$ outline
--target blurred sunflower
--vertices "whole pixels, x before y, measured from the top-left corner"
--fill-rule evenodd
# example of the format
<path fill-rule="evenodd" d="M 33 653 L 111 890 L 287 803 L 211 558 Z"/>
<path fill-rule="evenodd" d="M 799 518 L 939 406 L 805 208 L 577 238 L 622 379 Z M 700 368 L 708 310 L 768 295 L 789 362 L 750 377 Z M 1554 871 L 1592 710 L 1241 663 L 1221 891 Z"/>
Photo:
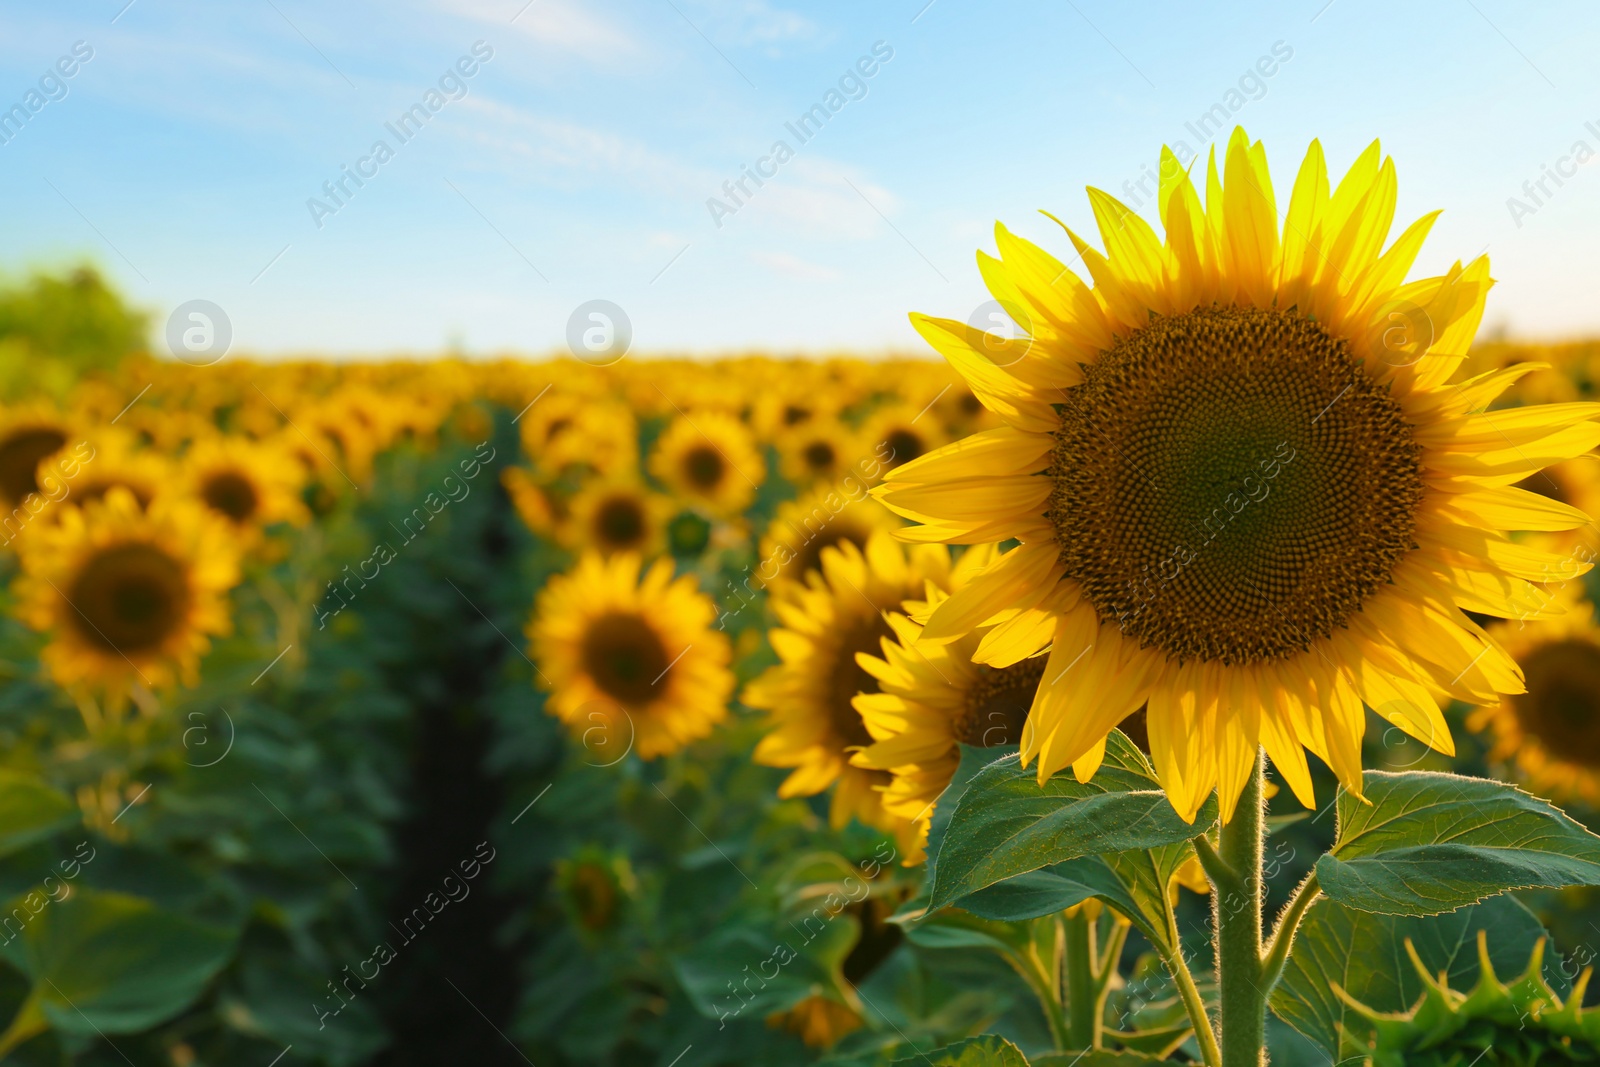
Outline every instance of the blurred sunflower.
<path fill-rule="evenodd" d="M 198 680 L 198 663 L 214 636 L 228 633 L 232 625 L 225 593 L 239 581 L 239 570 L 226 525 L 195 502 L 163 497 L 144 510 L 129 489 L 114 486 L 103 499 L 65 510 L 56 524 L 40 529 L 23 543 L 22 574 L 16 586 L 20 612 L 29 625 L 52 636 L 40 658 L 63 688 L 103 692 L 116 707 L 136 683 L 154 691 L 176 683 L 193 686 Z"/>
<path fill-rule="evenodd" d="M 1005 423 L 896 468 L 876 492 L 891 509 L 921 524 L 908 539 L 952 543 L 1021 541 L 931 615 L 923 640 L 951 641 L 977 626 L 1025 612 L 1053 623 L 1052 633 L 993 650 L 1011 660 L 1051 645 L 1047 674 L 1031 709 L 1022 752 L 1044 778 L 1069 764 L 1084 779 L 1099 767 L 1108 730 L 1146 702 L 1150 754 L 1175 810 L 1191 820 L 1214 787 L 1229 818 L 1262 746 L 1302 803 L 1314 804 L 1306 750 L 1328 762 L 1345 788 L 1360 794 L 1363 701 L 1427 745 L 1454 751 L 1436 696 L 1488 705 L 1524 687 L 1519 667 L 1462 609 L 1495 616 L 1520 614 L 1522 591 L 1561 559 L 1500 531 L 1573 529 L 1590 521 L 1581 512 L 1510 484 L 1600 444 L 1592 403 L 1484 410 L 1524 369 L 1514 367 L 1450 385 L 1479 323 L 1490 284 L 1486 259 L 1411 284 L 1403 281 L 1436 215 L 1420 219 L 1384 250 L 1396 203 L 1395 171 L 1375 142 L 1331 188 L 1319 144 L 1312 142 L 1289 201 L 1281 235 L 1264 148 L 1234 131 L 1220 176 L 1212 154 L 1205 207 L 1171 150 L 1163 150 L 1160 204 L 1165 242 L 1129 208 L 1094 188 L 1088 192 L 1107 253 L 1067 231 L 1095 283 L 1092 290 L 1053 257 L 997 226 L 1000 259 L 978 255 L 988 288 L 1030 334 L 1001 344 L 961 322 L 913 316 L 915 326 Z"/>
<path fill-rule="evenodd" d="M 767 635 L 781 662 L 748 684 L 742 698 L 746 705 L 769 712 L 769 730 L 755 748 L 756 763 L 794 769 L 778 789 L 782 798 L 814 795 L 836 785 L 829 808 L 831 825 L 842 828 L 852 816 L 879 829 L 905 831 L 906 821 L 885 810 L 880 789 L 890 783 L 888 772 L 851 765 L 851 752 L 874 742 L 854 704 L 857 693 L 877 693 L 878 680 L 862 666 L 860 656 L 880 654 L 883 640 L 897 636 L 884 612 L 897 611 L 905 599 L 925 596 L 928 582 L 942 588 L 949 581 L 949 555 L 943 547 L 921 546 L 906 551 L 884 532 L 871 536 L 864 551 L 847 540 L 821 551 L 821 572 L 807 573 L 805 582 L 788 582 L 774 587 L 771 603 L 781 626 Z"/>
<path fill-rule="evenodd" d="M 196 443 L 182 459 L 183 479 L 188 491 L 229 524 L 237 534 L 255 539 L 265 527 L 281 521 L 303 526 L 311 517 L 299 495 L 303 480 L 303 469 L 291 454 L 244 438 L 213 435 Z"/>
<path fill-rule="evenodd" d="M 569 503 L 570 513 L 560 528 L 560 539 L 566 547 L 576 550 L 592 548 L 606 555 L 622 552 L 632 552 L 648 558 L 660 553 L 665 546 L 667 525 L 674 513 L 671 502 L 658 493 L 651 492 L 635 478 L 594 479 L 573 495 Z"/>
<path fill-rule="evenodd" d="M 772 1014 L 766 1020 L 769 1027 L 786 1030 L 797 1035 L 806 1046 L 812 1048 L 830 1048 L 843 1038 L 864 1025 L 862 1014 L 840 1000 L 814 992 L 786 1011 Z"/>
<path fill-rule="evenodd" d="M 531 532 L 542 537 L 553 537 L 558 527 L 567 520 L 570 514 L 568 504 L 561 496 L 535 478 L 531 472 L 522 467 L 508 466 L 501 471 L 501 482 L 519 516 Z"/>
<path fill-rule="evenodd" d="M 898 529 L 903 525 L 897 516 L 869 497 L 847 495 L 825 486 L 780 504 L 759 543 L 761 565 L 757 576 L 765 583 L 783 580 L 800 582 L 808 572 L 821 572 L 821 554 L 824 549 L 848 542 L 864 549 L 873 533 Z"/>
<path fill-rule="evenodd" d="M 948 785 L 960 761 L 960 744 L 983 748 L 1020 744 L 1024 725 L 1044 670 L 1045 657 L 1040 654 L 1002 667 L 972 661 L 988 628 L 976 630 L 953 643 L 918 645 L 923 628 L 912 618 L 924 616 L 948 597 L 944 590 L 929 588 L 926 600 L 907 600 L 902 612 L 889 612 L 887 619 L 895 637 L 885 640 L 880 655 L 861 653 L 858 664 L 877 681 L 879 692 L 860 692 L 852 702 L 873 742 L 850 757 L 853 766 L 888 773 L 891 777 L 883 792 L 883 808 L 913 828 L 902 848 L 907 865 L 921 862 L 934 803 Z M 996 558 L 993 546 L 973 546 L 952 569 L 948 585 L 954 591 Z"/>
<path fill-rule="evenodd" d="M 727 636 L 711 627 L 718 615 L 714 601 L 699 592 L 691 576 L 674 579 L 672 562 L 660 559 L 642 575 L 639 556 L 620 553 L 607 559 L 594 552 L 585 554 L 571 573 L 551 579 L 539 594 L 536 613 L 527 630 L 542 686 L 550 692 L 547 709 L 589 741 L 597 729 L 606 754 L 630 748 L 645 760 L 667 755 L 708 734 L 726 715 L 726 703 L 733 685 Z"/>
<path fill-rule="evenodd" d="M 37 474 L 39 464 L 66 446 L 74 436 L 73 424 L 49 405 L 41 402 L 0 409 L 0 502 L 9 510 L 40 489 Z"/>
<path fill-rule="evenodd" d="M 158 452 L 138 447 L 133 434 L 115 432 L 115 427 L 98 431 L 88 438 L 93 458 L 82 465 L 77 475 L 68 482 L 68 500 L 81 506 L 86 502 L 102 500 L 112 488 L 123 487 L 131 493 L 141 508 L 147 507 L 163 491 L 170 488 L 175 480 L 172 464 Z"/>
<path fill-rule="evenodd" d="M 835 482 L 850 472 L 854 464 L 863 458 L 862 450 L 853 433 L 840 420 L 817 417 L 779 435 L 775 442 L 779 457 L 780 471 L 787 480 L 803 489 L 819 482 Z"/>
<path fill-rule="evenodd" d="M 862 425 L 861 436 L 866 451 L 872 452 L 885 467 L 893 468 L 915 460 L 943 444 L 945 440 L 938 418 L 929 414 L 926 407 L 920 410 L 907 403 L 890 403 L 873 412 Z"/>
<path fill-rule="evenodd" d="M 765 476 L 765 466 L 748 428 L 730 416 L 715 412 L 701 412 L 692 418 L 684 414 L 672 421 L 656 442 L 649 459 L 649 471 L 681 499 L 702 505 L 719 516 L 736 516 L 752 501 Z"/>
<path fill-rule="evenodd" d="M 1600 629 L 1593 618 L 1593 607 L 1576 593 L 1577 583 L 1571 583 L 1557 595 L 1567 609 L 1563 615 L 1526 622 L 1506 621 L 1490 626 L 1489 633 L 1520 663 L 1526 678 L 1526 691 L 1506 696 L 1496 705 L 1475 709 L 1468 719 L 1469 728 L 1487 734 L 1492 741 L 1490 759 L 1512 764 L 1520 770 L 1535 793 L 1561 800 L 1580 800 L 1592 806 L 1600 804 Z"/>

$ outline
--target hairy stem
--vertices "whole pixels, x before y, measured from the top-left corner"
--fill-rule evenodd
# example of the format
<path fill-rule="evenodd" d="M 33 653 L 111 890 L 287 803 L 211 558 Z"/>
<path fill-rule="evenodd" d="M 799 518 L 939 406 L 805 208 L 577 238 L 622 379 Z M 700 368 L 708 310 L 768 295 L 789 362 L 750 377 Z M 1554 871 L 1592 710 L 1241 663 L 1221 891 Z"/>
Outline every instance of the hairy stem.
<path fill-rule="evenodd" d="M 1071 1049 L 1084 1050 L 1100 1047 L 1101 1021 L 1098 1011 L 1097 978 L 1095 971 L 1095 919 L 1080 913 L 1068 914 L 1063 919 L 1065 934 L 1064 973 L 1065 999 L 1068 1012 L 1068 1033 Z"/>
<path fill-rule="evenodd" d="M 1220 1000 L 1220 1027 L 1221 1067 L 1260 1067 L 1265 1061 L 1266 988 L 1263 981 L 1262 936 L 1262 876 L 1264 848 L 1263 757 L 1258 750 L 1253 770 L 1240 798 L 1232 820 L 1221 827 L 1215 856 L 1232 876 L 1214 880 L 1214 924 Z"/>

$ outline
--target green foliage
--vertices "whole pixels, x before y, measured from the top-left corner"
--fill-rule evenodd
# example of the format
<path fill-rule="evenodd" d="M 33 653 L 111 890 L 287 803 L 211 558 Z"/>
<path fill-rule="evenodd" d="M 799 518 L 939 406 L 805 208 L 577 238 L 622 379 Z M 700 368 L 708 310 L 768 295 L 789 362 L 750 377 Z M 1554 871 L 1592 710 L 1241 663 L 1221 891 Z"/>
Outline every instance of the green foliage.
<path fill-rule="evenodd" d="M 166 1019 L 190 1005 L 230 958 L 237 931 L 204 923 L 159 908 L 147 900 L 121 894 L 80 891 L 58 900 L 43 898 L 18 937 L 5 944 L 4 953 L 31 981 L 30 991 L 0 1043 L 5 1051 L 48 1026 L 64 1034 L 82 1036 L 136 1032 Z M 6 910 L 9 915 L 19 906 L 33 912 L 34 901 L 16 900 Z"/>
<path fill-rule="evenodd" d="M 1212 802 L 1193 826 L 1176 814 L 1142 754 L 1118 732 L 1115 744 L 1108 744 L 1105 762 L 1090 782 L 1080 783 L 1070 772 L 1058 773 L 1039 786 L 1036 771 L 1023 768 L 1015 756 L 997 760 L 980 769 L 955 800 L 948 830 L 941 836 L 930 906 L 942 908 L 985 887 L 1056 864 L 1091 856 L 1157 848 L 1190 840 L 1216 818 Z"/>
<path fill-rule="evenodd" d="M 1406 950 L 1423 988 L 1422 997 L 1404 1013 L 1381 1013 L 1338 989 L 1353 1012 L 1342 1035 L 1341 1052 L 1344 1059 L 1360 1058 L 1370 1067 L 1458 1067 L 1478 1063 L 1523 1067 L 1558 1062 L 1594 1062 L 1600 1058 L 1600 1011 L 1583 1011 L 1581 988 L 1565 1002 L 1543 977 L 1543 939 L 1534 945 L 1522 976 L 1508 985 L 1498 979 L 1489 953 L 1486 932 L 1478 932 L 1479 975 L 1470 992 L 1458 992 L 1431 973 L 1409 941 Z"/>
<path fill-rule="evenodd" d="M 93 268 L 85 266 L 60 274 L 36 271 L 26 282 L 0 287 L 0 396 L 14 396 L 25 391 L 64 392 L 77 377 L 89 372 L 110 370 L 126 356 L 146 350 L 147 316 L 128 307 Z"/>
<path fill-rule="evenodd" d="M 1490 935 L 1490 958 L 1496 967 L 1512 973 L 1526 961 L 1529 947 L 1545 933 L 1533 913 L 1515 900 L 1504 896 L 1442 915 L 1426 917 L 1376 915 L 1323 899 L 1309 909 L 1271 1004 L 1277 1015 L 1334 1057 L 1352 1009 L 1334 986 L 1376 1011 L 1394 1012 L 1406 1010 L 1423 994 L 1423 983 L 1407 961 L 1406 943 L 1410 942 L 1429 973 L 1444 973 L 1453 986 L 1467 986 L 1477 981 L 1481 963 L 1473 948 L 1480 930 Z M 1564 984 L 1560 975 L 1552 970 L 1549 978 L 1559 989 Z"/>
<path fill-rule="evenodd" d="M 69 797 L 32 775 L 0 769 L 0 856 L 7 855 L 80 820 L 78 808 Z"/>
<path fill-rule="evenodd" d="M 1334 848 L 1315 864 L 1325 894 L 1350 907 L 1386 914 L 1429 915 L 1449 911 L 1511 889 L 1600 884 L 1600 839 L 1555 807 L 1503 782 L 1427 772 L 1395 774 L 1369 770 L 1364 777 L 1365 803 L 1343 792 L 1338 799 L 1339 832 Z"/>

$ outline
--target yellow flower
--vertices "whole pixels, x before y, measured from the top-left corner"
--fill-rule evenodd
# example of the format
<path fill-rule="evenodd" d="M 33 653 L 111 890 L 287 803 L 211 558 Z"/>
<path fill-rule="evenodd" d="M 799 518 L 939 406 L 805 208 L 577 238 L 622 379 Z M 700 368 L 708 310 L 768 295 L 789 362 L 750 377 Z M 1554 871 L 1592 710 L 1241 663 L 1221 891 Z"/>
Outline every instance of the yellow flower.
<path fill-rule="evenodd" d="M 195 502 L 162 496 L 144 510 L 128 489 L 116 486 L 101 500 L 64 510 L 57 524 L 42 528 L 22 542 L 23 571 L 16 588 L 21 614 L 30 625 L 52 636 L 41 658 L 59 685 L 105 693 L 112 705 L 119 705 L 134 685 L 150 690 L 197 683 L 199 658 L 209 649 L 210 637 L 231 631 L 226 592 L 240 580 L 238 567 L 227 526 Z"/>
<path fill-rule="evenodd" d="M 684 501 L 700 504 L 720 516 L 738 515 L 751 501 L 765 476 L 765 465 L 747 428 L 735 419 L 722 413 L 703 411 L 693 416 L 681 415 L 672 421 L 657 441 L 650 456 L 650 472 Z"/>
<path fill-rule="evenodd" d="M 862 1016 L 852 1008 L 839 1000 L 813 993 L 785 1012 L 774 1013 L 765 1020 L 770 1028 L 787 1030 L 797 1035 L 806 1046 L 813 1048 L 830 1048 L 845 1036 L 865 1025 Z"/>
<path fill-rule="evenodd" d="M 852 816 L 879 829 L 903 832 L 910 823 L 885 809 L 879 787 L 890 784 L 887 772 L 850 765 L 852 751 L 873 742 L 853 702 L 857 693 L 878 691 L 878 681 L 861 666 L 858 656 L 880 653 L 883 639 L 896 636 L 884 612 L 898 609 L 904 599 L 925 596 L 928 581 L 941 588 L 948 582 L 949 560 L 946 549 L 925 545 L 906 552 L 884 532 L 870 538 L 864 552 L 846 540 L 821 552 L 821 573 L 809 573 L 804 584 L 789 581 L 775 588 L 771 603 L 781 625 L 767 635 L 781 662 L 747 685 L 743 700 L 748 706 L 769 712 L 769 733 L 756 745 L 755 761 L 768 766 L 795 768 L 779 788 L 780 797 L 812 796 L 836 785 L 829 812 L 832 825 L 842 828 Z"/>
<path fill-rule="evenodd" d="M 861 435 L 868 448 L 886 467 L 893 468 L 915 460 L 943 444 L 945 439 L 938 417 L 925 407 L 920 410 L 907 403 L 894 403 L 878 409 L 863 424 Z"/>
<path fill-rule="evenodd" d="M 232 526 L 236 534 L 255 539 L 264 527 L 281 521 L 303 526 L 311 517 L 300 496 L 305 470 L 290 452 L 238 437 L 213 435 L 194 444 L 181 460 L 186 490 Z"/>
<path fill-rule="evenodd" d="M 1498 705 L 1476 709 L 1468 719 L 1469 728 L 1487 733 L 1493 742 L 1489 758 L 1515 764 L 1536 794 L 1564 801 L 1577 799 L 1592 805 L 1600 804 L 1600 627 L 1595 624 L 1592 605 L 1580 599 L 1575 581 L 1562 588 L 1555 596 L 1567 609 L 1563 615 L 1526 621 L 1505 621 L 1491 626 L 1490 633 L 1519 661 L 1526 675 L 1526 692 L 1506 696 Z"/>
<path fill-rule="evenodd" d="M 565 546 L 574 550 L 594 549 L 605 555 L 621 552 L 632 552 L 648 558 L 661 553 L 665 543 L 666 526 L 673 514 L 671 503 L 659 494 L 649 491 L 636 478 L 615 477 L 591 481 L 570 498 L 570 515 L 559 527 L 559 538 Z"/>
<path fill-rule="evenodd" d="M 551 693 L 546 708 L 584 738 L 584 743 L 607 761 L 630 750 L 646 760 L 669 754 L 706 735 L 726 717 L 726 703 L 733 687 L 729 642 L 724 634 L 712 628 L 717 608 L 688 575 L 674 580 L 672 562 L 660 559 L 642 575 L 639 556 L 625 553 L 606 558 L 588 552 L 571 573 L 553 578 L 541 592 L 528 631 L 541 685 Z"/>
<path fill-rule="evenodd" d="M 994 650 L 1010 659 L 1052 647 L 1022 752 L 1043 778 L 1068 765 L 1083 779 L 1099 766 L 1108 730 L 1147 702 L 1152 761 L 1177 812 L 1191 819 L 1214 787 L 1229 818 L 1261 745 L 1303 804 L 1314 804 L 1306 750 L 1326 760 L 1346 788 L 1360 793 L 1364 702 L 1421 741 L 1452 752 L 1437 695 L 1484 705 L 1523 688 L 1517 664 L 1463 612 L 1519 615 L 1527 584 L 1561 559 L 1501 531 L 1572 529 L 1588 516 L 1511 484 L 1600 443 L 1596 405 L 1576 403 L 1485 412 L 1491 401 L 1523 371 L 1517 367 L 1451 383 L 1479 322 L 1491 280 L 1483 258 L 1434 278 L 1403 281 L 1435 216 L 1424 216 L 1384 249 L 1396 200 L 1395 170 L 1374 142 L 1334 188 L 1313 141 L 1280 224 L 1263 147 L 1235 130 L 1220 175 L 1214 155 L 1206 174 L 1206 207 L 1170 149 L 1163 152 L 1160 205 L 1166 238 L 1102 191 L 1089 191 L 1106 253 L 1067 231 L 1095 284 L 1092 290 L 1053 257 L 997 226 L 1000 259 L 978 256 L 989 289 L 1030 334 L 1001 344 L 961 322 L 914 316 L 914 323 L 1006 425 L 965 438 L 891 472 L 877 493 L 891 509 L 922 524 L 904 536 L 933 543 L 1021 542 L 933 613 L 923 639 L 949 641 L 982 624 L 1011 618 L 1020 644 Z"/>
<path fill-rule="evenodd" d="M 855 464 L 865 457 L 856 435 L 838 419 L 821 417 L 811 419 L 778 435 L 776 442 L 782 475 L 798 487 L 807 488 L 818 482 L 835 482 L 850 474 Z"/>
<path fill-rule="evenodd" d="M 866 495 L 864 482 L 852 476 L 835 487 L 823 486 L 795 499 L 781 503 L 759 543 L 760 560 L 755 577 L 766 586 L 782 580 L 801 582 L 807 573 L 820 572 L 822 550 L 847 541 L 863 549 L 872 534 L 879 531 L 891 531 L 903 525 L 895 515 Z"/>
<path fill-rule="evenodd" d="M 859 693 L 852 702 L 874 742 L 852 756 L 852 765 L 888 773 L 892 778 L 882 792 L 884 809 L 916 828 L 912 840 L 905 842 L 906 864 L 921 862 L 934 803 L 952 779 L 960 760 L 960 746 L 991 747 L 1020 744 L 1024 724 L 1045 667 L 1045 656 L 1035 656 L 1004 665 L 973 662 L 990 628 L 979 629 L 949 644 L 918 644 L 923 629 L 916 621 L 948 598 L 942 590 L 931 589 L 926 601 L 908 600 L 902 612 L 887 615 L 895 638 L 884 642 L 881 656 L 864 653 L 857 658 L 862 668 L 877 681 L 879 692 Z M 968 550 L 952 570 L 948 585 L 955 591 L 996 558 L 993 546 L 976 546 Z M 1004 636 L 1005 626 L 992 628 Z"/>
<path fill-rule="evenodd" d="M 39 464 L 72 442 L 74 431 L 71 422 L 47 405 L 36 403 L 0 410 L 0 502 L 9 510 L 18 506 L 31 494 L 39 491 L 40 487 L 37 477 Z"/>
<path fill-rule="evenodd" d="M 501 472 L 501 481 L 520 517 L 531 532 L 542 537 L 551 537 L 560 524 L 570 516 L 567 502 L 537 480 L 529 470 L 511 465 Z"/>

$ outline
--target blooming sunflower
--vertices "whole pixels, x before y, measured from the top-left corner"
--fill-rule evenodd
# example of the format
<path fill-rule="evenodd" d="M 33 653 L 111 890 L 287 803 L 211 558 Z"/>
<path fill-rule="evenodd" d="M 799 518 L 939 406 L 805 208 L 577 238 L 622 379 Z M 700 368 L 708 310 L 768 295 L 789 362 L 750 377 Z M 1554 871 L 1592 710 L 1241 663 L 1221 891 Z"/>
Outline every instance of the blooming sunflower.
<path fill-rule="evenodd" d="M 816 417 L 778 435 L 775 442 L 779 457 L 779 468 L 784 477 L 797 486 L 808 487 L 820 481 L 836 481 L 850 472 L 852 465 L 863 458 L 862 450 L 849 428 L 835 418 Z"/>
<path fill-rule="evenodd" d="M 885 810 L 879 788 L 890 783 L 888 772 L 851 765 L 851 751 L 874 741 L 853 703 L 857 693 L 878 691 L 878 681 L 861 666 L 859 655 L 880 653 L 883 639 L 896 636 L 884 612 L 898 610 L 903 600 L 926 595 L 926 584 L 947 585 L 950 568 L 948 552 L 941 547 L 919 546 L 906 552 L 885 532 L 871 536 L 864 551 L 847 540 L 821 551 L 821 571 L 807 574 L 805 582 L 787 582 L 775 587 L 771 603 L 781 625 L 767 635 L 781 662 L 748 684 L 742 698 L 748 706 L 770 712 L 769 731 L 754 750 L 757 763 L 794 769 L 778 789 L 780 797 L 813 796 L 837 784 L 831 801 L 830 822 L 840 828 L 853 816 L 878 829 L 904 831 L 906 822 Z"/>
<path fill-rule="evenodd" d="M 884 809 L 915 827 L 915 838 L 906 848 L 908 864 L 921 861 L 934 803 L 949 783 L 959 765 L 961 744 L 983 748 L 1020 744 L 1023 726 L 1045 668 L 1045 656 L 1034 656 L 1002 667 L 974 661 L 991 627 L 980 628 L 951 643 L 918 645 L 923 628 L 913 619 L 924 616 L 948 597 L 944 591 L 931 587 L 925 601 L 907 600 L 903 611 L 887 615 L 894 638 L 884 640 L 880 655 L 860 654 L 859 665 L 877 681 L 879 691 L 858 693 L 852 702 L 873 742 L 852 756 L 852 765 L 888 773 L 892 778 L 883 790 Z M 996 559 L 994 546 L 976 546 L 966 552 L 950 572 L 949 586 L 954 590 Z"/>
<path fill-rule="evenodd" d="M 0 501 L 9 509 L 14 508 L 40 489 L 37 472 L 40 463 L 66 446 L 74 434 L 71 423 L 51 408 L 41 404 L 29 404 L 6 410 L 0 408 Z"/>
<path fill-rule="evenodd" d="M 302 526 L 311 517 L 300 497 L 304 469 L 290 453 L 241 438 L 216 435 L 197 442 L 183 458 L 184 480 L 189 492 L 232 526 L 236 533 L 256 537 L 264 526 L 284 521 Z"/>
<path fill-rule="evenodd" d="M 111 489 L 120 486 L 127 489 L 141 507 L 147 507 L 160 493 L 174 482 L 172 464 L 157 451 L 137 447 L 133 434 L 116 432 L 116 427 L 95 432 L 88 440 L 90 458 L 81 465 L 76 476 L 66 481 L 68 500 L 79 505 L 104 498 Z"/>
<path fill-rule="evenodd" d="M 631 748 L 646 760 L 669 754 L 704 736 L 726 717 L 726 702 L 733 685 L 727 636 L 712 628 L 717 608 L 688 575 L 674 580 L 671 561 L 659 560 L 642 574 L 638 555 L 622 553 L 606 559 L 593 552 L 584 555 L 571 573 L 552 579 L 539 594 L 536 613 L 527 630 L 542 686 L 549 690 L 548 710 L 609 754 Z"/>
<path fill-rule="evenodd" d="M 802 581 L 807 573 L 821 571 L 821 553 L 825 549 L 847 541 L 863 549 L 874 532 L 898 529 L 902 524 L 899 519 L 880 504 L 866 496 L 859 481 L 844 486 L 848 493 L 825 486 L 779 505 L 759 544 L 761 564 L 755 577 L 767 584 L 782 580 Z"/>
<path fill-rule="evenodd" d="M 1582 599 L 1571 582 L 1555 598 L 1563 613 L 1541 612 L 1532 620 L 1499 622 L 1488 630 L 1524 669 L 1527 691 L 1505 696 L 1498 704 L 1477 709 L 1468 717 L 1468 728 L 1485 733 L 1493 740 L 1490 758 L 1516 765 L 1534 792 L 1564 800 L 1573 799 L 1600 805 L 1600 626 L 1596 625 L 1592 605 Z"/>
<path fill-rule="evenodd" d="M 929 414 L 926 406 L 921 410 L 907 403 L 892 403 L 878 409 L 863 423 L 861 435 L 869 450 L 887 467 L 896 467 L 912 461 L 932 451 L 946 441 L 938 418 Z"/>
<path fill-rule="evenodd" d="M 749 430 L 735 418 L 718 412 L 701 412 L 694 416 L 679 415 L 655 442 L 648 465 L 651 473 L 680 497 L 722 516 L 738 515 L 752 500 L 767 471 Z"/>
<path fill-rule="evenodd" d="M 23 540 L 18 598 L 24 621 L 53 637 L 40 657 L 58 683 L 67 688 L 102 692 L 116 706 L 137 683 L 149 689 L 196 684 L 199 658 L 208 650 L 211 636 L 228 633 L 232 625 L 225 594 L 240 578 L 227 526 L 196 502 L 160 496 L 145 510 L 127 488 L 113 487 L 102 500 L 86 502 L 81 508 L 64 509 L 58 521 Z"/>
<path fill-rule="evenodd" d="M 1030 334 L 1000 343 L 961 322 L 913 316 L 914 325 L 1006 425 L 967 437 L 892 471 L 876 493 L 893 510 L 924 525 L 903 535 L 922 542 L 1020 541 L 933 613 L 923 639 L 949 641 L 977 626 L 1020 613 L 1054 623 L 1050 637 L 1019 623 L 1019 646 L 993 650 L 1010 659 L 1052 646 L 1021 751 L 1043 778 L 1070 764 L 1081 779 L 1098 768 L 1109 728 L 1146 703 L 1152 761 L 1177 812 L 1190 819 L 1214 787 L 1229 818 L 1262 746 L 1302 803 L 1314 803 L 1305 751 L 1324 759 L 1349 791 L 1360 794 L 1363 701 L 1414 736 L 1448 753 L 1453 747 L 1435 696 L 1488 705 L 1524 686 L 1515 661 L 1463 612 L 1518 615 L 1521 590 L 1561 559 L 1501 531 L 1576 528 L 1588 516 L 1512 484 L 1600 443 L 1595 404 L 1573 403 L 1485 412 L 1522 367 L 1451 383 L 1480 320 L 1491 281 L 1484 258 L 1436 277 L 1403 281 L 1436 215 L 1421 218 L 1384 249 L 1395 209 L 1395 170 L 1374 142 L 1331 188 L 1319 143 L 1312 142 L 1293 188 L 1281 232 L 1264 149 L 1235 130 L 1220 174 L 1212 153 L 1204 208 L 1184 168 L 1164 149 L 1160 203 L 1165 239 L 1112 196 L 1088 190 L 1107 252 L 1066 231 L 1095 284 L 1091 289 L 1053 257 L 997 225 L 998 260 L 979 253 L 980 272 L 1002 306 L 1019 308 Z"/>
<path fill-rule="evenodd" d="M 1562 504 L 1569 505 L 1588 516 L 1600 516 L 1600 456 L 1590 453 L 1554 464 L 1519 482 L 1516 486 Z M 1596 532 L 1593 523 L 1575 529 L 1537 535 L 1534 541 L 1557 551 L 1571 551 L 1577 559 L 1594 559 Z"/>
<path fill-rule="evenodd" d="M 673 514 L 670 501 L 646 488 L 635 478 L 594 479 L 570 498 L 568 519 L 560 526 L 560 538 L 568 548 L 579 550 L 592 548 L 606 555 L 622 552 L 632 552 L 648 558 L 661 552 L 665 544 L 666 528 Z"/>

